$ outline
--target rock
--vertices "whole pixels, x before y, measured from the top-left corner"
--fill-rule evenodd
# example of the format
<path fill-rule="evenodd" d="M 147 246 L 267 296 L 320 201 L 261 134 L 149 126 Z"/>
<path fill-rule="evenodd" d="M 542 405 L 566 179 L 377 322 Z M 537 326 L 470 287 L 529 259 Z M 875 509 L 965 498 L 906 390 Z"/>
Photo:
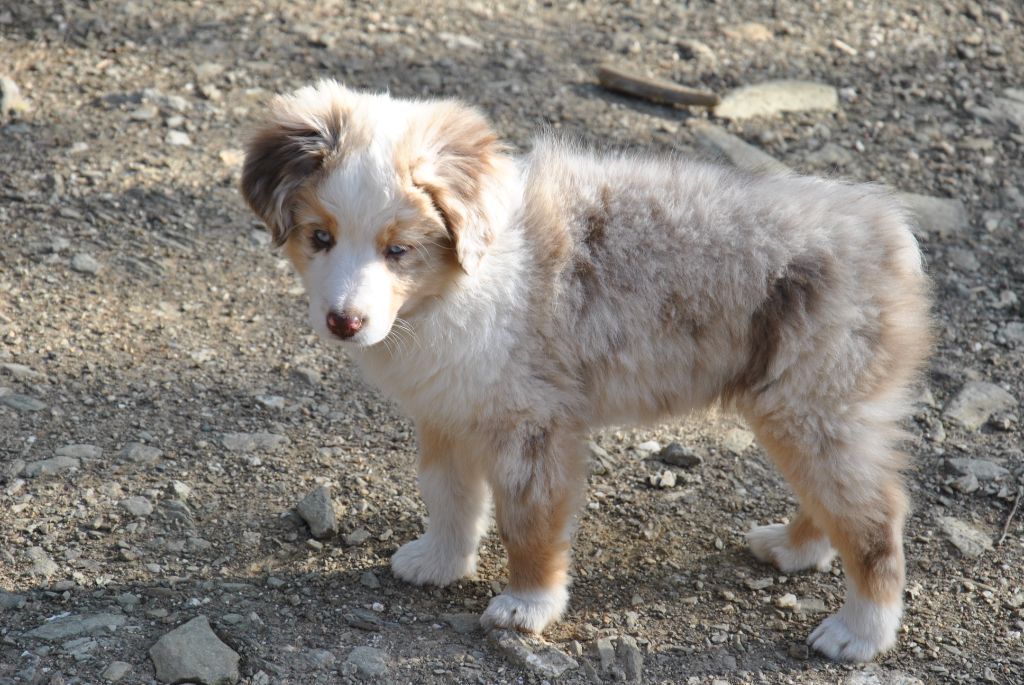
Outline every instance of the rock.
<path fill-rule="evenodd" d="M 227 148 L 219 151 L 219 158 L 225 166 L 232 167 L 238 167 L 243 164 L 245 155 L 244 150 L 236 148 Z"/>
<path fill-rule="evenodd" d="M 805 156 L 805 161 L 809 164 L 816 167 L 844 167 L 853 161 L 854 156 L 850 151 L 834 143 L 827 143 L 819 149 Z"/>
<path fill-rule="evenodd" d="M 1017 97 L 1019 91 L 1015 89 L 1008 89 L 1003 92 L 1008 97 L 993 97 L 991 107 L 974 106 L 970 110 L 971 114 L 989 123 L 1000 125 L 1009 125 L 1024 131 L 1024 100 Z"/>
<path fill-rule="evenodd" d="M 211 629 L 207 617 L 200 615 L 161 637 L 149 651 L 159 681 L 166 683 L 192 682 L 210 685 L 233 684 L 239 680 L 239 655 L 222 642 Z"/>
<path fill-rule="evenodd" d="M 724 156 L 736 167 L 755 173 L 784 175 L 792 173 L 791 169 L 781 162 L 756 147 L 729 133 L 720 127 L 709 123 L 701 123 L 694 126 L 693 131 L 699 143 L 711 150 Z"/>
<path fill-rule="evenodd" d="M 309 649 L 304 652 L 301 659 L 306 670 L 312 671 L 333 669 L 337 660 L 335 655 L 327 649 Z"/>
<path fill-rule="evenodd" d="M 291 443 L 287 436 L 266 432 L 257 433 L 224 433 L 221 438 L 223 446 L 229 451 L 239 453 L 246 453 L 258 451 L 263 452 L 274 452 Z"/>
<path fill-rule="evenodd" d="M 27 463 L 22 472 L 24 476 L 32 478 L 44 475 L 51 475 L 72 469 L 80 468 L 80 460 L 72 457 L 59 456 L 48 459 Z"/>
<path fill-rule="evenodd" d="M 223 65 L 211 62 L 205 62 L 194 67 L 195 76 L 198 81 L 209 81 L 214 79 L 221 75 L 225 69 Z"/>
<path fill-rule="evenodd" d="M 444 613 L 439 618 L 450 626 L 456 633 L 463 634 L 470 634 L 480 630 L 479 615 L 472 613 Z"/>
<path fill-rule="evenodd" d="M 321 375 L 317 370 L 307 367 L 296 367 L 291 370 L 291 376 L 296 380 L 310 387 L 316 387 L 320 385 L 321 381 Z"/>
<path fill-rule="evenodd" d="M 770 577 L 759 579 L 747 579 L 744 584 L 751 590 L 757 591 L 765 589 L 774 585 L 774 579 Z"/>
<path fill-rule="evenodd" d="M 1024 322 L 1010 322 L 1005 325 L 1002 330 L 1002 336 L 1007 342 L 1017 346 L 1024 346 Z"/>
<path fill-rule="evenodd" d="M 43 378 L 43 374 L 36 371 L 25 365 L 14 363 L 2 363 L 0 367 L 3 371 L 18 380 L 26 381 L 37 380 Z"/>
<path fill-rule="evenodd" d="M 723 447 L 730 452 L 736 455 L 740 455 L 748 449 L 753 444 L 755 437 L 751 431 L 741 428 L 734 428 L 725 433 L 722 443 Z"/>
<path fill-rule="evenodd" d="M 964 272 L 973 272 L 978 270 L 981 265 L 975 253 L 971 250 L 960 248 L 950 248 L 947 253 L 949 262 Z"/>
<path fill-rule="evenodd" d="M 8 77 L 4 76 L 0 78 L 0 123 L 3 123 L 9 116 L 19 116 L 29 111 L 30 107 L 27 101 L 22 97 L 17 83 Z"/>
<path fill-rule="evenodd" d="M 795 595 L 791 593 L 787 593 L 775 599 L 774 603 L 777 608 L 787 608 L 794 609 L 797 605 L 798 601 Z"/>
<path fill-rule="evenodd" d="M 41 626 L 26 633 L 27 636 L 49 641 L 65 640 L 65 639 L 84 634 L 95 635 L 107 632 L 112 633 L 127 620 L 121 614 L 98 613 L 100 614 L 89 614 L 65 616 L 51 620 Z"/>
<path fill-rule="evenodd" d="M 615 664 L 615 646 L 611 637 L 602 637 L 595 640 L 595 649 L 598 655 L 600 662 L 600 669 L 602 673 L 608 673 Z"/>
<path fill-rule="evenodd" d="M 968 557 L 977 557 L 993 549 L 993 544 L 991 539 L 988 535 L 953 517 L 941 517 L 938 522 L 940 528 L 954 546 L 963 554 Z"/>
<path fill-rule="evenodd" d="M 134 496 L 121 501 L 120 504 L 121 508 L 136 517 L 146 517 L 153 513 L 154 508 L 153 505 L 147 498 L 140 496 Z"/>
<path fill-rule="evenodd" d="M 736 25 L 723 27 L 722 32 L 727 38 L 752 43 L 768 41 L 773 39 L 773 34 L 771 30 L 763 24 L 755 22 L 747 22 Z"/>
<path fill-rule="evenodd" d="M 705 43 L 698 40 L 681 38 L 675 41 L 678 50 L 684 58 L 695 60 L 700 68 L 709 70 L 715 68 L 718 64 L 718 58 L 712 49 Z"/>
<path fill-rule="evenodd" d="M 962 201 L 955 199 L 935 197 L 911 193 L 898 192 L 894 194 L 894 199 L 912 215 L 915 221 L 914 230 L 919 235 L 936 234 L 942 237 L 946 237 L 964 233 L 969 227 L 969 217 L 965 206 Z"/>
<path fill-rule="evenodd" d="M 379 580 L 371 571 L 367 571 L 360 575 L 360 584 L 370 589 L 378 589 L 382 586 Z"/>
<path fill-rule="evenodd" d="M 977 491 L 980 487 L 979 480 L 972 472 L 957 479 L 950 483 L 950 486 L 954 489 L 965 494 L 969 494 Z"/>
<path fill-rule="evenodd" d="M 366 646 L 357 646 L 351 651 L 346 659 L 345 663 L 353 667 L 355 672 L 365 678 L 374 679 L 384 676 L 387 672 L 388 655 L 382 650 Z"/>
<path fill-rule="evenodd" d="M 347 546 L 356 546 L 362 544 L 372 536 L 365 528 L 359 528 L 351 533 L 346 534 L 342 537 Z"/>
<path fill-rule="evenodd" d="M 355 608 L 344 616 L 346 623 L 353 627 L 363 630 L 376 632 L 381 630 L 383 623 L 379 615 L 372 611 L 360 608 Z"/>
<path fill-rule="evenodd" d="M 100 676 L 109 682 L 118 682 L 131 672 L 132 668 L 132 664 L 122 661 L 115 661 L 110 663 Z"/>
<path fill-rule="evenodd" d="M 70 265 L 72 270 L 81 273 L 93 275 L 99 272 L 101 265 L 94 257 L 86 253 L 78 253 L 72 257 Z"/>
<path fill-rule="evenodd" d="M 13 610 L 22 608 L 28 599 L 23 595 L 21 595 L 4 591 L 0 591 L 0 610 Z"/>
<path fill-rule="evenodd" d="M 580 664 L 567 654 L 540 639 L 512 631 L 496 629 L 489 632 L 488 637 L 511 662 L 542 677 L 556 679 L 569 670 L 577 669 Z"/>
<path fill-rule="evenodd" d="M 843 685 L 924 685 L 923 681 L 918 678 L 899 672 L 886 671 L 876 666 L 853 672 L 842 681 Z"/>
<path fill-rule="evenodd" d="M 77 661 L 83 661 L 90 658 L 93 652 L 100 645 L 95 639 L 88 637 L 81 637 L 66 642 L 62 644 L 62 650 Z"/>
<path fill-rule="evenodd" d="M 159 114 L 159 110 L 157 106 L 150 103 L 146 103 L 129 113 L 129 119 L 136 121 L 147 121 L 156 118 Z"/>
<path fill-rule="evenodd" d="M 260 405 L 268 409 L 272 409 L 276 410 L 283 409 L 285 405 L 285 397 L 274 395 L 257 395 L 255 398 Z M 260 232 L 265 234 L 265 232 Z"/>
<path fill-rule="evenodd" d="M 620 636 L 616 643 L 616 654 L 621 664 L 626 677 L 626 682 L 640 682 L 642 677 L 643 659 L 643 655 L 635 639 L 630 636 Z"/>
<path fill-rule="evenodd" d="M 321 485 L 309 492 L 300 502 L 297 507 L 298 514 L 308 525 L 314 538 L 322 538 L 330 536 L 337 532 L 337 516 L 335 512 L 328 487 Z"/>
<path fill-rule="evenodd" d="M 648 477 L 649 484 L 660 489 L 667 489 L 675 487 L 677 480 L 675 473 L 670 470 L 664 470 L 657 474 L 653 474 Z"/>
<path fill-rule="evenodd" d="M 32 563 L 31 572 L 34 575 L 48 578 L 55 574 L 59 571 L 59 567 L 41 547 L 33 546 L 26 551 L 26 555 Z"/>
<path fill-rule="evenodd" d="M 962 476 L 973 475 L 979 481 L 990 481 L 1003 479 L 1010 475 L 1009 470 L 989 460 L 969 458 L 951 458 L 946 461 L 947 466 L 954 472 Z"/>
<path fill-rule="evenodd" d="M 182 131 L 170 130 L 166 135 L 165 140 L 166 144 L 173 146 L 180 146 L 182 147 L 191 146 L 192 142 L 188 134 Z"/>
<path fill-rule="evenodd" d="M 28 396 L 16 393 L 11 393 L 0 396 L 0 403 L 18 411 L 33 412 L 42 410 L 46 408 L 46 404 L 39 400 Z"/>
<path fill-rule="evenodd" d="M 762 116 L 769 116 L 785 112 L 816 111 L 834 111 L 838 109 L 839 100 L 837 91 L 833 86 L 815 82 L 792 80 L 776 80 L 741 87 L 727 93 L 720 103 L 713 110 L 715 116 L 731 119 L 744 119 Z"/>
<path fill-rule="evenodd" d="M 682 445 L 677 442 L 672 442 L 660 451 L 657 455 L 657 459 L 666 464 L 682 468 L 689 469 L 698 466 L 703 462 L 702 458 L 691 449 Z"/>
<path fill-rule="evenodd" d="M 141 443 L 133 442 L 125 445 L 120 454 L 120 457 L 125 460 L 137 463 L 154 464 L 159 460 L 163 453 L 160 449 Z"/>
<path fill-rule="evenodd" d="M 1017 406 L 1017 401 L 1012 395 L 1002 388 L 994 384 L 981 381 L 970 381 L 964 385 L 954 398 L 950 401 L 943 413 L 945 417 L 954 421 L 969 430 L 976 430 L 982 426 L 993 413 L 1010 410 Z"/>
<path fill-rule="evenodd" d="M 173 480 L 170 485 L 170 491 L 179 499 L 183 502 L 186 501 L 192 492 L 192 488 L 187 484 L 179 480 Z"/>
<path fill-rule="evenodd" d="M 828 611 L 828 607 L 822 599 L 810 597 L 804 597 L 797 600 L 794 610 L 799 613 L 812 614 L 824 613 Z"/>
<path fill-rule="evenodd" d="M 614 461 L 608 452 L 595 442 L 591 441 L 587 443 L 591 473 L 599 475 L 606 475 L 611 472 L 614 466 Z"/>
<path fill-rule="evenodd" d="M 79 459 L 97 459 L 102 458 L 103 450 L 96 446 L 88 444 L 72 444 L 60 447 L 56 449 L 55 454 L 59 456 L 68 457 Z"/>
<path fill-rule="evenodd" d="M 640 452 L 647 453 L 658 453 L 661 449 L 661 445 L 655 440 L 649 440 L 635 446 L 635 449 Z"/>

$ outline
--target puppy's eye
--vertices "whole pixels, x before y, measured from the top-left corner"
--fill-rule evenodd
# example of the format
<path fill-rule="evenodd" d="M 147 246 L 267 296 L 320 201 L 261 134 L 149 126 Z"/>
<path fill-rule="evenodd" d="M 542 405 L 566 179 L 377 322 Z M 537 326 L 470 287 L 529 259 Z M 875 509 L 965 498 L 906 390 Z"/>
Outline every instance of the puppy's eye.
<path fill-rule="evenodd" d="M 327 231 L 323 229 L 317 229 L 312 234 L 312 243 L 315 250 L 329 250 L 334 244 L 334 240 L 332 235 Z"/>
<path fill-rule="evenodd" d="M 385 257 L 392 259 L 398 259 L 408 251 L 407 247 L 399 245 L 391 245 L 386 248 L 385 253 Z"/>

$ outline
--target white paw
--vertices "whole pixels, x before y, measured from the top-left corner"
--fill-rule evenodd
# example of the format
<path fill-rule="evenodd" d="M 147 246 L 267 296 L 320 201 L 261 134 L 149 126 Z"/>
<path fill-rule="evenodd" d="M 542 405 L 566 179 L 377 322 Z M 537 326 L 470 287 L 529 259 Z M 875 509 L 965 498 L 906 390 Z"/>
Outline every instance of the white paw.
<path fill-rule="evenodd" d="M 887 607 L 852 596 L 839 612 L 827 618 L 812 632 L 807 641 L 810 646 L 834 660 L 862 662 L 872 660 L 876 655 L 889 649 L 895 644 L 902 609 L 899 604 Z"/>
<path fill-rule="evenodd" d="M 561 616 L 567 604 L 568 598 L 568 590 L 562 587 L 557 589 L 522 592 L 515 592 L 508 590 L 492 598 L 486 610 L 481 617 L 480 622 L 485 629 L 504 628 L 540 634 L 550 623 L 557 621 Z"/>
<path fill-rule="evenodd" d="M 428 534 L 400 547 L 391 558 L 391 565 L 394 575 L 403 580 L 418 585 L 430 584 L 442 587 L 476 572 L 477 554 L 463 555 L 452 553 L 451 546 L 440 544 Z"/>
<path fill-rule="evenodd" d="M 747 534 L 748 545 L 755 557 L 764 562 L 772 564 L 785 573 L 791 573 L 811 568 L 821 571 L 828 571 L 836 552 L 825 537 L 798 547 L 793 547 L 790 542 L 786 525 L 775 524 L 752 528 Z"/>

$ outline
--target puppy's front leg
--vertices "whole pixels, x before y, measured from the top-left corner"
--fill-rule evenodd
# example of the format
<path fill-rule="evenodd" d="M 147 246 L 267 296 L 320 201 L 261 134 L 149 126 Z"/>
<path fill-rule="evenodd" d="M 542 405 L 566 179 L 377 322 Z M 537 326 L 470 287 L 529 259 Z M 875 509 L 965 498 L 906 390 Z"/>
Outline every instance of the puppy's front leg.
<path fill-rule="evenodd" d="M 430 584 L 444 586 L 475 572 L 477 563 L 477 548 L 487 525 L 488 495 L 486 481 L 477 458 L 469 445 L 427 425 L 419 425 L 419 486 L 429 515 L 426 533 L 421 537 L 400 547 L 392 557 L 391 564 L 395 576 L 417 585 Z"/>
<path fill-rule="evenodd" d="M 538 633 L 561 616 L 568 601 L 568 573 L 571 538 L 576 512 L 585 480 L 582 444 L 574 434 L 528 425 L 517 430 L 512 449 L 502 450 L 491 476 L 498 529 L 508 555 L 509 584 L 503 593 L 493 598 L 480 619 L 486 629 L 498 627 Z"/>

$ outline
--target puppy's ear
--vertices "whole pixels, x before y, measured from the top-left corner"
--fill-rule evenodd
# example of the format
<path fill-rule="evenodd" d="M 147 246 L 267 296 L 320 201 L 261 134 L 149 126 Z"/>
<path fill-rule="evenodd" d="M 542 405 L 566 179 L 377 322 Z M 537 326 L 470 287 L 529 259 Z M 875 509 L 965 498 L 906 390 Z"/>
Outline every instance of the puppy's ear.
<path fill-rule="evenodd" d="M 496 171 L 496 166 L 506 159 L 506 148 L 498 139 L 486 118 L 475 110 L 453 102 L 443 102 L 433 105 L 429 114 L 411 130 L 412 141 L 410 167 L 413 184 L 427 193 L 449 232 L 461 267 L 469 274 L 478 266 L 493 238 L 483 196 Z"/>
<path fill-rule="evenodd" d="M 324 166 L 328 159 L 339 152 L 343 140 L 346 109 L 343 102 L 349 92 L 335 82 L 325 81 L 314 87 L 303 88 L 290 95 L 279 96 L 272 101 L 268 122 L 255 132 L 248 141 L 240 185 L 242 194 L 254 213 L 266 223 L 272 234 L 275 246 L 284 245 L 293 226 L 291 203 L 297 190 Z"/>

